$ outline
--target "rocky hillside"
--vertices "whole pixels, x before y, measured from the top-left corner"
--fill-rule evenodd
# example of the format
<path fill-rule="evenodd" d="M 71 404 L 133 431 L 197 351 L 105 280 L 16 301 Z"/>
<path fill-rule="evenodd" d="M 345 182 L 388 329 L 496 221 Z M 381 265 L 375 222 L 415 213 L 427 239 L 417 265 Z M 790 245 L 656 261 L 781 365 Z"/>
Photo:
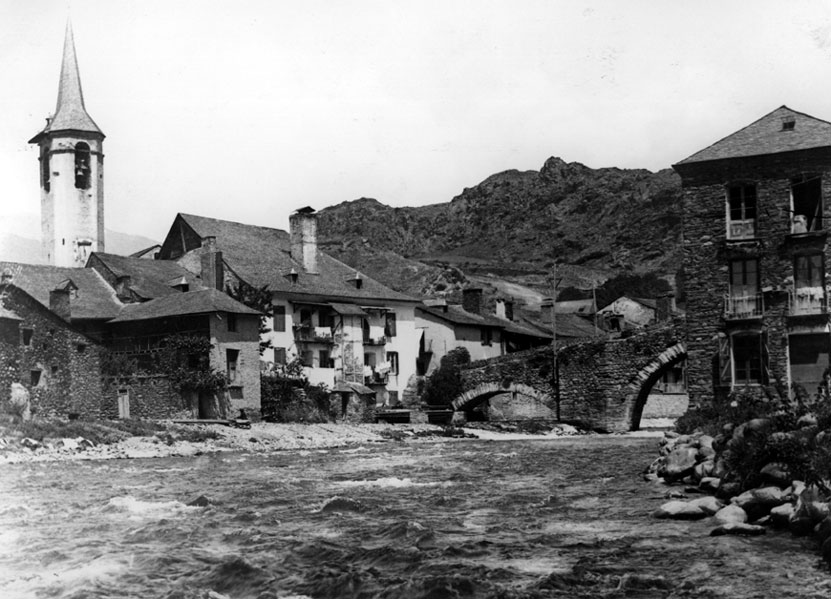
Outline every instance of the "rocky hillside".
<path fill-rule="evenodd" d="M 680 179 L 669 169 L 654 173 L 646 170 L 594 169 L 554 157 L 548 159 L 540 171 L 507 171 L 493 175 L 477 185 L 467 189 L 447 203 L 397 209 L 365 197 L 321 210 L 318 233 L 325 248 L 345 261 L 365 270 L 372 263 L 374 268 L 393 258 L 389 251 L 409 259 L 405 267 L 388 264 L 384 270 L 394 271 L 422 269 L 418 277 L 436 287 L 434 277 L 452 282 L 459 269 L 466 274 L 489 274 L 542 286 L 555 260 L 568 266 L 560 269 L 569 276 L 600 279 L 624 272 L 674 274 L 680 261 Z M 394 286 L 413 292 L 415 288 L 403 286 L 375 271 L 373 275 Z M 369 263 L 365 256 L 374 254 Z"/>

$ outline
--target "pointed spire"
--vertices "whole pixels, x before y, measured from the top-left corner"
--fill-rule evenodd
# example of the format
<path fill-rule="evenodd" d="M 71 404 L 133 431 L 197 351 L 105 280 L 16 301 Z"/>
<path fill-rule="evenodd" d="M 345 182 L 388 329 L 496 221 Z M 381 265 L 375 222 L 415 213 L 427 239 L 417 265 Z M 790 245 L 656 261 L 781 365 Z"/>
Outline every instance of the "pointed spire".
<path fill-rule="evenodd" d="M 44 133 L 68 130 L 80 131 L 103 134 L 96 124 L 88 114 L 85 109 L 72 29 L 70 20 L 67 21 L 57 103 L 54 116 L 49 120 L 45 128 L 32 142 L 36 142 Z"/>

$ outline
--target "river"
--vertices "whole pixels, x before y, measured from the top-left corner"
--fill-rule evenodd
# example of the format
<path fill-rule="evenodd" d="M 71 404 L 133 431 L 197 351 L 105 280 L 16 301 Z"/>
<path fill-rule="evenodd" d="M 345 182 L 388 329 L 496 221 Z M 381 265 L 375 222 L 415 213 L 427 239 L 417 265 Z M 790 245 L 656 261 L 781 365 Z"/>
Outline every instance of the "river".
<path fill-rule="evenodd" d="M 665 500 L 666 487 L 643 481 L 638 473 L 656 456 L 656 440 L 621 436 L 594 436 L 530 441 L 458 441 L 390 443 L 340 449 L 256 454 L 227 452 L 184 458 L 16 464 L 0 467 L 0 589 L 2 598 L 33 597 L 237 598 L 332 597 L 400 598 L 491 597 L 661 597 L 831 597 L 831 578 L 811 540 L 774 532 L 755 538 L 708 537 L 713 522 L 674 522 L 651 519 L 650 513 Z M 205 506 L 186 505 L 201 495 L 208 500 Z"/>

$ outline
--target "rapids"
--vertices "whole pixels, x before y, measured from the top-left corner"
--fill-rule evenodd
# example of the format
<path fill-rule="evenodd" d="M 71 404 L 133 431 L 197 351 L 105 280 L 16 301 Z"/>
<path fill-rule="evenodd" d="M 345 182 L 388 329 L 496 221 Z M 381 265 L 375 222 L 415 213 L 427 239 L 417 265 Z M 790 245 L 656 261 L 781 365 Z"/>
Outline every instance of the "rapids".
<path fill-rule="evenodd" d="M 271 454 L 219 453 L 187 458 L 16 464 L 0 467 L 0 597 L 135 598 L 199 598 L 364 597 L 368 598 L 519 597 L 830 597 L 831 578 L 811 540 L 774 532 L 756 538 L 708 537 L 712 523 L 654 520 L 649 514 L 665 500 L 666 486 L 644 482 L 638 474 L 656 455 L 656 440 L 617 436 L 523 441 L 452 441 L 384 444 L 346 449 L 276 452 Z M 187 505 L 202 495 L 208 505 Z"/>

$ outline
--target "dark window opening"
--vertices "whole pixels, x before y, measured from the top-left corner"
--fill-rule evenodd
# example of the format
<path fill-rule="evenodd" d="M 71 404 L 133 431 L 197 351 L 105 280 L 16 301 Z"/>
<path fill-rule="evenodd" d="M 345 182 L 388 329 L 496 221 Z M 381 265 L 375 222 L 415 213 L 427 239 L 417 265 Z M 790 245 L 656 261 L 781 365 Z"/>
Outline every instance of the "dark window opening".
<path fill-rule="evenodd" d="M 788 119 L 783 119 L 782 124 L 782 130 L 785 131 L 791 131 L 795 129 L 795 119 L 791 118 L 786 118 Z"/>
<path fill-rule="evenodd" d="M 227 328 L 228 332 L 237 332 L 237 315 L 233 313 L 227 313 Z"/>
<path fill-rule="evenodd" d="M 56 377 L 57 376 L 59 371 L 59 367 L 54 365 L 51 368 L 51 373 L 53 377 Z"/>
<path fill-rule="evenodd" d="M 41 370 L 30 370 L 30 383 L 32 387 L 39 386 L 41 378 Z"/>
<path fill-rule="evenodd" d="M 48 148 L 46 146 L 42 145 L 40 148 L 41 186 L 46 192 L 50 192 L 50 156 Z"/>
<path fill-rule="evenodd" d="M 282 305 L 273 305 L 273 310 L 274 332 L 285 332 L 286 328 L 286 307 Z"/>
<path fill-rule="evenodd" d="M 399 374 L 399 357 L 398 352 L 387 352 L 387 360 L 390 365 L 390 374 L 396 375 Z"/>
<path fill-rule="evenodd" d="M 90 148 L 85 142 L 79 142 L 75 147 L 75 187 L 78 189 L 88 189 L 90 185 Z"/>
<path fill-rule="evenodd" d="M 330 352 L 327 350 L 319 350 L 319 367 L 324 368 L 333 368 L 334 366 L 333 361 L 330 357 Z"/>
<path fill-rule="evenodd" d="M 811 255 L 796 256 L 795 261 L 795 284 L 796 288 L 813 287 L 820 288 L 824 286 L 823 254 L 813 254 Z"/>
<path fill-rule="evenodd" d="M 274 348 L 274 363 L 278 365 L 286 365 L 286 349 L 282 347 L 277 347 L 279 348 Z"/>
<path fill-rule="evenodd" d="M 736 385 L 749 384 L 761 384 L 763 380 L 763 352 L 761 335 L 737 335 L 732 337 L 733 347 L 733 360 L 735 376 L 734 381 Z"/>
<path fill-rule="evenodd" d="M 822 200 L 821 177 L 815 175 L 791 179 L 792 208 L 792 233 L 801 233 L 822 230 Z"/>
<path fill-rule="evenodd" d="M 759 288 L 759 261 L 755 259 L 747 260 L 734 260 L 730 262 L 730 293 L 732 297 L 757 295 Z"/>
<path fill-rule="evenodd" d="M 226 349 L 226 371 L 228 382 L 234 382 L 237 378 L 238 366 L 239 350 L 231 349 Z"/>
<path fill-rule="evenodd" d="M 78 344 L 76 348 L 78 353 L 83 353 L 86 351 L 87 347 L 85 344 Z"/>
<path fill-rule="evenodd" d="M 488 328 L 481 328 L 481 344 L 489 347 L 492 343 L 492 330 Z"/>
<path fill-rule="evenodd" d="M 756 185 L 736 185 L 728 187 L 729 238 L 733 239 L 754 237 L 756 233 L 757 203 Z"/>
<path fill-rule="evenodd" d="M 33 333 L 33 328 L 21 328 L 22 338 L 22 344 L 25 346 L 31 346 Z"/>
<path fill-rule="evenodd" d="M 327 327 L 331 328 L 334 327 L 334 315 L 332 312 L 321 310 L 319 313 L 319 322 L 321 327 Z"/>
<path fill-rule="evenodd" d="M 387 312 L 385 319 L 385 336 L 390 337 L 395 337 L 397 333 L 396 313 L 392 312 Z"/>
<path fill-rule="evenodd" d="M 309 350 L 302 351 L 300 356 L 302 365 L 306 367 L 313 367 L 313 351 Z"/>
<path fill-rule="evenodd" d="M 312 310 L 306 309 L 301 309 L 300 316 L 301 326 L 305 328 L 310 328 L 312 325 Z"/>

